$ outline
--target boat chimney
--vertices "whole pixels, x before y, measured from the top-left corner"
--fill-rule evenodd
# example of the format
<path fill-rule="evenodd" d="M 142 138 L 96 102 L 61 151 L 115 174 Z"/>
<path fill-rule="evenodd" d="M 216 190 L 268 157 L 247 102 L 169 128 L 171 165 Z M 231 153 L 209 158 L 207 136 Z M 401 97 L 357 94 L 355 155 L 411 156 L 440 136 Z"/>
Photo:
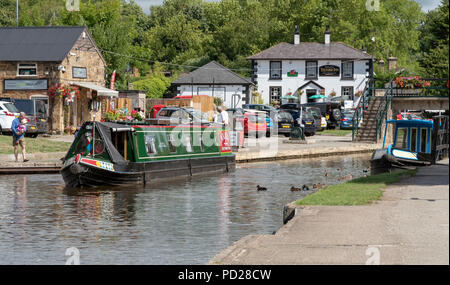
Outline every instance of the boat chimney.
<path fill-rule="evenodd" d="M 298 25 L 295 26 L 294 41 L 294 45 L 296 45 L 300 44 L 300 35 L 298 27 Z"/>

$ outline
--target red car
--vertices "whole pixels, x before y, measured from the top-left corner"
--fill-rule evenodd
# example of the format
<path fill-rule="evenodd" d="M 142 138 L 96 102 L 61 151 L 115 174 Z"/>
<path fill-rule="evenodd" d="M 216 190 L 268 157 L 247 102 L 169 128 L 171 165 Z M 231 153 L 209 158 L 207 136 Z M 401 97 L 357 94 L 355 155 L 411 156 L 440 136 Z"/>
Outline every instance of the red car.
<path fill-rule="evenodd" d="M 261 137 L 265 136 L 267 129 L 266 117 L 264 112 L 258 113 L 260 112 L 245 112 L 244 115 L 244 134 L 248 136 L 252 136 Z"/>

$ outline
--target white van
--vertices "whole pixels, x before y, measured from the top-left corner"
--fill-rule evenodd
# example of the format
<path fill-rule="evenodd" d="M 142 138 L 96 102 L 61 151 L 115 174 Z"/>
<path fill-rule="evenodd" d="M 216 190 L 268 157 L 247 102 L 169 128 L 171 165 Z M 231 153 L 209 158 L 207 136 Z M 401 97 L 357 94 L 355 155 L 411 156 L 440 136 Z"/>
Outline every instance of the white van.
<path fill-rule="evenodd" d="M 9 133 L 11 133 L 11 129 L 12 121 L 21 114 L 20 113 L 20 112 L 12 102 L 6 101 L 1 101 L 0 99 L 0 134 Z"/>

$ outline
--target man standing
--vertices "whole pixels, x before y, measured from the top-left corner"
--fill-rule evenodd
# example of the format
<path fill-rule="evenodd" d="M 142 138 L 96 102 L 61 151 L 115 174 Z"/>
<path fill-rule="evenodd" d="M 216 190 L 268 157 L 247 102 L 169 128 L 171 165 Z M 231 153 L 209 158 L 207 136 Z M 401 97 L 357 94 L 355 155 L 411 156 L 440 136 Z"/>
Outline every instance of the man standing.
<path fill-rule="evenodd" d="M 18 145 L 20 145 L 21 146 L 23 162 L 25 162 L 29 161 L 25 156 L 25 142 L 24 138 L 25 132 L 26 131 L 25 126 L 26 114 L 23 112 L 21 112 L 18 118 L 14 119 L 11 126 L 13 142 L 14 152 L 16 162 L 18 162 Z"/>
<path fill-rule="evenodd" d="M 217 109 L 218 113 L 215 118 L 214 122 L 222 125 L 223 128 L 226 129 L 229 123 L 229 120 L 228 115 L 226 111 L 223 111 L 221 106 L 218 106 Z"/>

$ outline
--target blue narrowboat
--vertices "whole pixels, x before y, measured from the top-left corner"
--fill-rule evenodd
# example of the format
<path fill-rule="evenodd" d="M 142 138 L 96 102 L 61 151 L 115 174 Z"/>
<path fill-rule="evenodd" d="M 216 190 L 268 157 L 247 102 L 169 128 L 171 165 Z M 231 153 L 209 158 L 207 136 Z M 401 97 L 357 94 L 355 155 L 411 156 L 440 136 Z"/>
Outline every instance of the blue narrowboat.
<path fill-rule="evenodd" d="M 439 130 L 448 128 L 448 118 L 445 118 L 444 126 L 441 119 L 437 120 L 388 120 L 386 123 L 386 129 L 382 149 L 375 151 L 372 157 L 371 162 L 372 173 L 376 173 L 388 170 L 394 167 L 429 165 L 434 163 L 441 150 L 448 149 L 448 142 L 443 142 L 436 134 L 440 134 Z M 394 125 L 394 132 L 393 143 L 386 147 L 385 143 L 388 123 Z M 448 138 L 448 131 L 442 130 L 446 134 Z"/>

